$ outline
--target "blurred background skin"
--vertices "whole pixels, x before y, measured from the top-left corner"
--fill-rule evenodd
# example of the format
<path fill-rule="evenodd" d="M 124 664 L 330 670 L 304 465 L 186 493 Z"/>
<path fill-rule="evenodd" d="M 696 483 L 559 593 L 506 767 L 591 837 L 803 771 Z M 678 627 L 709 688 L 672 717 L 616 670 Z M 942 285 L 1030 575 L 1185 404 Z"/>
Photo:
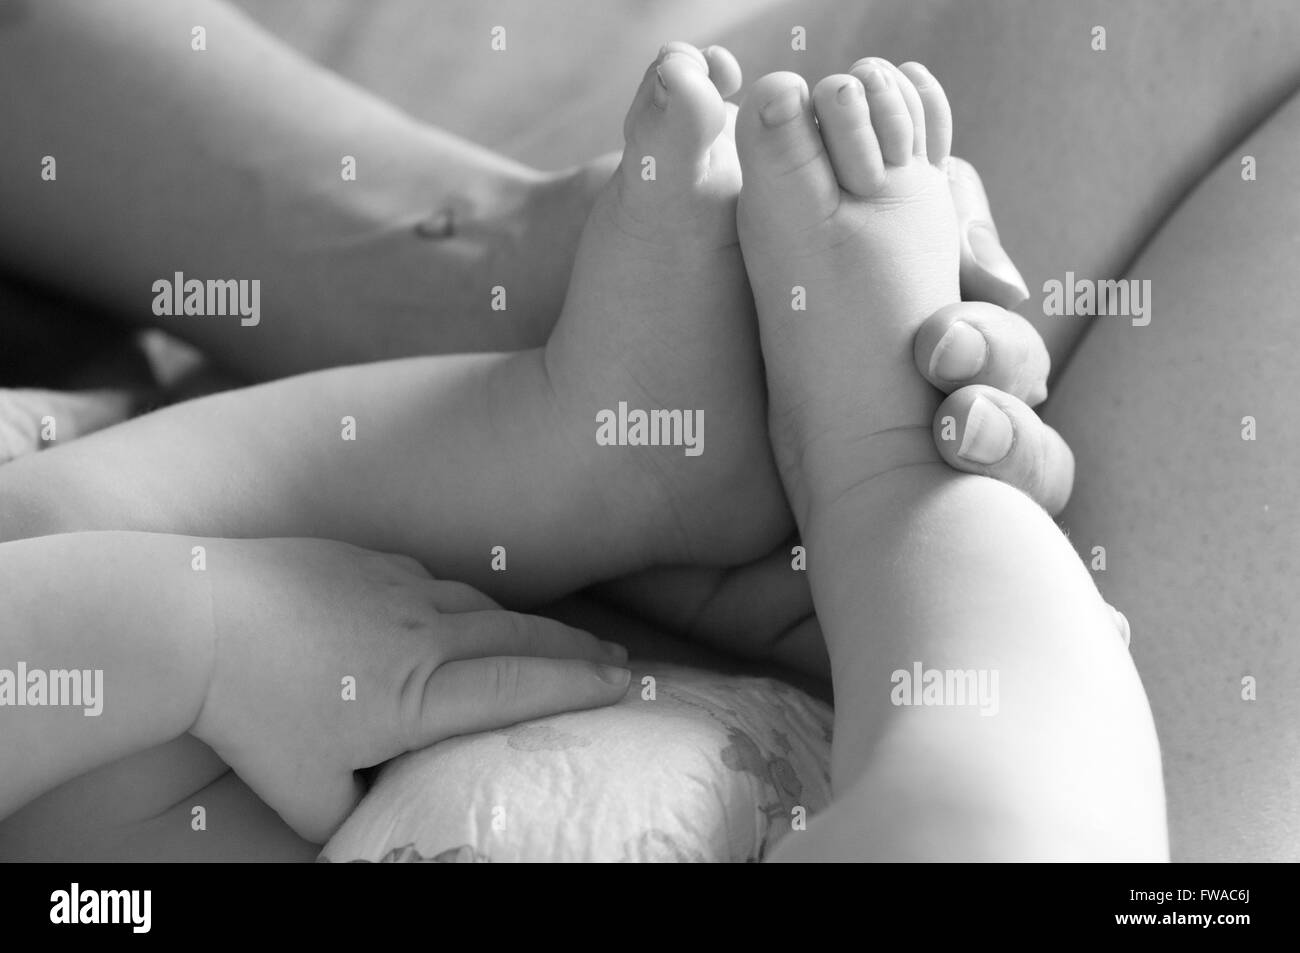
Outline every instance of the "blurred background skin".
<path fill-rule="evenodd" d="M 954 153 L 972 162 L 983 179 L 1004 246 L 1026 279 L 1032 298 L 1019 309 L 1044 337 L 1058 375 L 1088 322 L 1043 317 L 1038 296 L 1045 278 L 1059 277 L 1064 260 L 1080 275 L 1119 276 L 1169 211 L 1231 144 L 1258 125 L 1300 81 L 1300 65 L 1291 48 L 1294 20 L 1283 5 L 1266 0 L 1252 5 L 1252 26 L 1218 42 L 1229 12 L 1213 3 L 1111 0 L 545 0 L 233 0 L 235 5 L 298 50 L 418 117 L 538 169 L 557 171 L 619 148 L 627 97 L 660 45 L 670 40 L 725 45 L 738 57 L 747 83 L 772 70 L 792 70 L 812 82 L 867 55 L 928 63 L 954 103 Z M 1223 91 L 1187 87 L 1186 70 L 1218 72 Z M 1105 24 L 1112 41 L 1102 61 L 1086 41 L 1094 24 Z M 507 27 L 507 53 L 492 52 L 488 40 L 493 26 Z M 807 30 L 807 51 L 791 50 L 791 28 L 798 24 Z M 1251 57 L 1225 56 L 1250 34 Z M 1119 104 L 1132 96 L 1131 81 L 1143 92 L 1138 106 Z M 1052 83 L 1034 84 L 1033 76 L 1055 75 Z M 1131 161 L 1115 161 L 1117 146 Z M 1003 113 L 1012 102 L 1019 117 Z"/>

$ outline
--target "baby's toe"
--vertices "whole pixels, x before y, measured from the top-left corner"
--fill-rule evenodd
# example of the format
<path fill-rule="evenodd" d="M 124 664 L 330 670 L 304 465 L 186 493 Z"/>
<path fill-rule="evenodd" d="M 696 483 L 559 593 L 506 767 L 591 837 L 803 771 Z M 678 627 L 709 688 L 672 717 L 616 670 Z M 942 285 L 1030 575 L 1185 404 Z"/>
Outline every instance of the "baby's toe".
<path fill-rule="evenodd" d="M 903 91 L 903 83 L 908 81 L 887 61 L 871 58 L 859 62 L 849 71 L 863 83 L 869 109 L 884 160 L 889 166 L 906 165 L 914 155 L 916 122 Z"/>
<path fill-rule="evenodd" d="M 811 109 L 806 83 L 798 74 L 779 72 L 766 75 L 755 82 L 740 109 L 736 121 L 736 140 L 746 189 L 758 200 L 750 206 L 764 209 L 766 217 L 773 221 L 814 222 L 822 219 L 836 208 L 839 200 L 839 188 Z"/>
<path fill-rule="evenodd" d="M 651 65 L 652 69 L 673 53 L 680 53 L 695 61 L 707 74 L 709 70 L 709 61 L 703 52 L 691 44 L 681 41 L 670 41 L 661 47 L 655 60 Z"/>
<path fill-rule="evenodd" d="M 709 65 L 704 55 L 686 44 L 668 44 L 648 70 L 625 119 L 624 130 L 627 146 L 624 165 L 626 175 L 632 182 L 655 182 L 663 180 L 696 181 L 707 166 L 709 147 L 722 131 L 726 122 L 726 110 L 719 91 L 710 78 Z"/>
<path fill-rule="evenodd" d="M 720 95 L 725 98 L 734 94 L 740 89 L 742 81 L 742 72 L 738 62 L 732 53 L 723 46 L 710 46 L 702 50 L 688 43 L 680 41 L 671 41 L 660 48 L 657 58 L 651 65 L 652 70 L 670 54 L 679 53 L 686 55 L 702 66 Z"/>
<path fill-rule="evenodd" d="M 821 133 L 839 184 L 850 192 L 863 197 L 875 194 L 885 183 L 886 175 L 880 145 L 873 127 L 863 84 L 855 77 L 844 73 L 823 78 L 814 89 L 813 101 Z"/>
<path fill-rule="evenodd" d="M 730 51 L 720 46 L 711 46 L 701 51 L 708 64 L 709 76 L 721 96 L 728 97 L 738 92 L 742 84 L 742 72 L 738 62 Z"/>
<path fill-rule="evenodd" d="M 917 92 L 924 114 L 926 154 L 931 162 L 939 166 L 951 153 L 953 121 L 951 108 L 943 88 L 925 66 L 909 61 L 898 68 L 911 81 Z"/>
<path fill-rule="evenodd" d="M 926 120 L 922 97 L 909 74 L 889 61 L 878 57 L 868 57 L 858 61 L 849 72 L 861 79 L 874 68 L 885 70 L 897 85 L 912 121 L 913 132 L 911 154 L 917 156 L 925 156 L 927 151 L 927 133 Z"/>

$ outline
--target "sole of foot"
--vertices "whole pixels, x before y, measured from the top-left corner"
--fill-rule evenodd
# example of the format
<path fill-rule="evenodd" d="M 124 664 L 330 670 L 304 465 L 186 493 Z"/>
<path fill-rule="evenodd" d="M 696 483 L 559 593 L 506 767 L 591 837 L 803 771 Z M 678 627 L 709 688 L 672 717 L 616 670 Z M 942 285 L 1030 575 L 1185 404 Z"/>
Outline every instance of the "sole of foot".
<path fill-rule="evenodd" d="M 953 125 L 944 90 L 924 67 L 867 57 L 846 73 L 826 77 L 811 91 L 795 73 L 772 73 L 757 80 L 736 120 L 736 141 L 745 181 L 738 208 L 739 235 L 757 307 L 769 391 L 771 436 L 777 462 L 796 515 L 805 514 L 817 499 L 834 495 L 878 473 L 912 463 L 938 460 L 929 428 L 939 397 L 916 372 L 912 357 L 913 337 L 921 322 L 938 308 L 959 299 L 956 215 L 946 174 Z"/>
<path fill-rule="evenodd" d="M 740 86 L 740 69 L 726 50 L 667 44 L 646 72 L 624 122 L 626 146 L 619 168 L 597 198 L 581 239 L 562 314 L 546 347 L 545 361 L 562 424 L 571 435 L 576 452 L 592 451 L 609 512 L 628 514 L 654 548 L 654 560 L 726 565 L 763 555 L 789 531 L 790 518 L 767 438 L 764 387 L 753 306 L 736 231 L 736 201 L 742 184 L 734 139 L 735 108 L 723 100 Z"/>

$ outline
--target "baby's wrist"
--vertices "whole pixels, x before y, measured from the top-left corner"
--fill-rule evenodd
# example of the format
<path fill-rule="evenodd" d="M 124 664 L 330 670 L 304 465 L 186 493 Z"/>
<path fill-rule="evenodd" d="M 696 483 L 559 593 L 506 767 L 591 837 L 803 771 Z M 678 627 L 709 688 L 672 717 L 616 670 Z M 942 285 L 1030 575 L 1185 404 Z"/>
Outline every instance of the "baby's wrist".
<path fill-rule="evenodd" d="M 169 742 L 185 732 L 201 706 L 208 669 L 203 646 L 209 613 L 204 596 L 205 581 L 196 577 L 188 564 L 189 538 L 119 531 L 59 534 L 12 541 L 0 546 L 0 585 L 7 597 L 5 626 L 0 627 L 0 641 L 9 666 L 44 676 L 40 683 L 23 675 L 24 706 L 4 715 L 8 751 L 0 750 L 0 817 L 43 792 L 105 764 Z M 42 751 L 41 758 L 24 757 L 22 751 Z M 33 694 L 32 685 L 46 684 L 44 694 Z"/>

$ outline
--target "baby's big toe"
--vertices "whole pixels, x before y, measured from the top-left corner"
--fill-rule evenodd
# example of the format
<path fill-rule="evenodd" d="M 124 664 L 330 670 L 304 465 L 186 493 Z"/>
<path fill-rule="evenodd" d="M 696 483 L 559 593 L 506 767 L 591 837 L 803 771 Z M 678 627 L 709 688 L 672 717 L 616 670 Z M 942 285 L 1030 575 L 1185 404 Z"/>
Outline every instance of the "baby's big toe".
<path fill-rule="evenodd" d="M 664 46 L 660 56 L 647 71 L 626 118 L 624 128 L 628 151 L 627 173 L 637 181 L 657 181 L 666 176 L 671 181 L 679 176 L 697 179 L 709 160 L 709 148 L 722 132 L 727 120 L 726 110 L 718 87 L 710 77 L 710 59 L 688 44 L 675 43 Z M 735 60 L 719 48 L 710 48 L 714 62 Z"/>
<path fill-rule="evenodd" d="M 779 72 L 761 77 L 753 86 L 740 109 L 736 121 L 736 141 L 751 212 L 761 209 L 770 223 L 820 222 L 837 207 L 839 188 L 811 109 L 806 83 L 798 74 Z"/>

